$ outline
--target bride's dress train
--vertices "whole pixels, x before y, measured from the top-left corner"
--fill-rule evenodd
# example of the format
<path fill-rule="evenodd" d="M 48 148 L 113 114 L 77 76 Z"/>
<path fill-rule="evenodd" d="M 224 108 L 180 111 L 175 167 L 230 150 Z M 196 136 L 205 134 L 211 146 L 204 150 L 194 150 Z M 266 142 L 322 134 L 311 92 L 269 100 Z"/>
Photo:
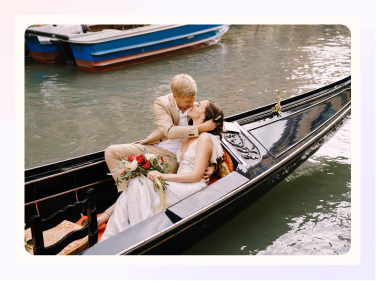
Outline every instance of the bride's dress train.
<path fill-rule="evenodd" d="M 154 215 L 160 200 L 158 193 L 153 190 L 153 182 L 149 179 L 141 179 L 143 184 L 140 183 L 139 178 L 132 178 L 129 182 L 128 188 L 120 195 L 116 203 L 114 212 L 109 220 L 105 231 L 100 241 L 102 241 Z M 199 182 L 189 183 L 169 182 L 166 191 L 168 205 L 170 206 L 207 186 L 203 179 Z M 198 138 L 190 144 L 183 157 L 180 147 L 176 155 L 179 166 L 177 174 L 192 172 L 197 149 Z M 218 137 L 208 134 L 213 141 L 213 154 L 219 157 L 217 154 L 223 152 Z"/>

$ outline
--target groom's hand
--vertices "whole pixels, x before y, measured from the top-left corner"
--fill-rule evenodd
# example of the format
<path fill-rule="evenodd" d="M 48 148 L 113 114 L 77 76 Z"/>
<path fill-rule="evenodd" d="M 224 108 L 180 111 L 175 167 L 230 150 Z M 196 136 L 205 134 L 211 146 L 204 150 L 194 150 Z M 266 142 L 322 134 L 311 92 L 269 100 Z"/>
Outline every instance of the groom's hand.
<path fill-rule="evenodd" d="M 215 129 L 217 125 L 216 124 L 213 120 L 209 120 L 207 121 L 202 124 L 198 125 L 198 133 L 207 132 L 209 132 Z"/>
<path fill-rule="evenodd" d="M 206 184 L 208 184 L 210 179 L 210 178 L 214 172 L 215 170 L 215 166 L 213 163 L 212 165 L 206 168 L 203 178 L 204 179 Z"/>

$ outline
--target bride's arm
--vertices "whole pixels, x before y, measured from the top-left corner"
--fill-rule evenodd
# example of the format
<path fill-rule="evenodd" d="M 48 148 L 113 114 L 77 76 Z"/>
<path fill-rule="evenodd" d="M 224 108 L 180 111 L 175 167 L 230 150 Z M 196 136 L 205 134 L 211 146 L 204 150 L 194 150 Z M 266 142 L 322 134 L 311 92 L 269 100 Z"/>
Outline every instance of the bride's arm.
<path fill-rule="evenodd" d="M 211 138 L 208 136 L 204 135 L 199 138 L 197 145 L 197 151 L 194 164 L 193 172 L 178 174 L 163 174 L 156 171 L 149 172 L 147 176 L 152 180 L 158 177 L 161 177 L 167 180 L 177 182 L 198 182 L 202 179 L 204 174 L 211 155 L 212 149 L 213 144 Z"/>

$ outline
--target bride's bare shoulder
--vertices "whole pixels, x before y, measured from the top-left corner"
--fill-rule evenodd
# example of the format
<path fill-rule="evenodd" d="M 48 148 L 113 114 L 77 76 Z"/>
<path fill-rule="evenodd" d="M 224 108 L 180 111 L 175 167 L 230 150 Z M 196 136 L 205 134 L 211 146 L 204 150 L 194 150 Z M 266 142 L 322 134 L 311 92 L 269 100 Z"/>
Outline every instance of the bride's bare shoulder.
<path fill-rule="evenodd" d="M 198 146 L 212 146 L 212 141 L 210 137 L 211 136 L 204 134 L 206 135 L 200 135 L 199 139 L 198 140 Z"/>

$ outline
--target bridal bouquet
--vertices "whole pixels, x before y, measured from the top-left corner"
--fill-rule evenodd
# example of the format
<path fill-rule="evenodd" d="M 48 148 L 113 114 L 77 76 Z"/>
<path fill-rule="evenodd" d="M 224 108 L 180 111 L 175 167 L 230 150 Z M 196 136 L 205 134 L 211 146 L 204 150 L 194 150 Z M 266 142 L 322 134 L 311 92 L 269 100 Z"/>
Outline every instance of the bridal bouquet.
<path fill-rule="evenodd" d="M 121 166 L 113 170 L 114 173 L 109 173 L 108 175 L 120 174 L 120 180 L 117 178 L 115 185 L 122 183 L 121 179 L 127 181 L 127 187 L 131 178 L 137 177 L 141 184 L 143 184 L 142 179 L 146 180 L 146 175 L 151 171 L 155 170 L 161 173 L 170 173 L 169 167 L 170 169 L 173 166 L 163 160 L 163 156 L 152 154 L 147 154 L 146 147 L 142 154 L 137 155 L 135 154 L 129 156 L 127 160 L 123 160 L 119 161 L 120 165 Z M 159 191 L 159 195 L 161 200 L 156 212 L 157 213 L 162 210 L 167 208 L 167 198 L 165 192 L 168 184 L 166 179 L 160 178 L 156 178 L 153 182 L 153 187 L 155 192 Z M 171 156 L 169 160 L 171 163 L 174 159 L 174 156 Z"/>

